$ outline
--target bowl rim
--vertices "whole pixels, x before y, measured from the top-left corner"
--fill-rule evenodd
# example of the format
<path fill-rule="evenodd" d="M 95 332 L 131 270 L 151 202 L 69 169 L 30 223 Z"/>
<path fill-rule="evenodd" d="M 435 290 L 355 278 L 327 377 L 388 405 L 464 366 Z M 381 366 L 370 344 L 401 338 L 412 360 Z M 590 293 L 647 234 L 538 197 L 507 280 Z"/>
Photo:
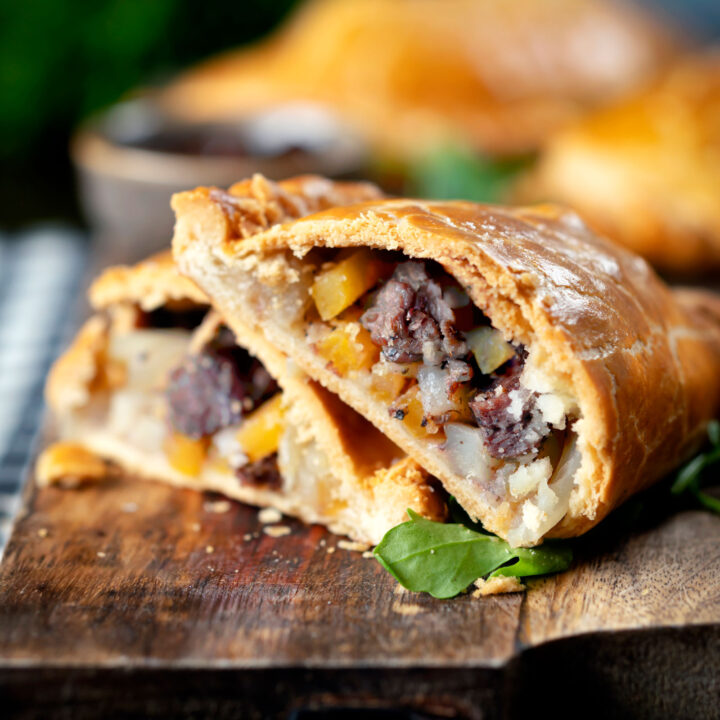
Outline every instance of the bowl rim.
<path fill-rule="evenodd" d="M 210 178 L 227 177 L 237 179 L 253 172 L 262 172 L 269 175 L 287 165 L 288 161 L 280 155 L 244 155 L 230 156 L 183 153 L 139 147 L 119 142 L 111 137 L 108 126 L 112 119 L 127 107 L 134 106 L 154 114 L 166 127 L 228 127 L 237 128 L 240 122 L 264 114 L 256 110 L 234 122 L 200 123 L 181 122 L 165 115 L 157 102 L 150 95 L 121 101 L 90 117 L 79 126 L 70 139 L 70 155 L 74 164 L 81 170 L 125 180 L 162 185 L 184 185 L 211 182 Z M 345 173 L 361 168 L 370 156 L 367 144 L 345 124 L 338 120 L 342 133 L 337 135 L 338 141 L 320 153 L 309 149 L 305 154 L 311 159 L 305 172 L 331 175 Z M 281 103 L 263 111 L 267 112 L 296 103 Z"/>

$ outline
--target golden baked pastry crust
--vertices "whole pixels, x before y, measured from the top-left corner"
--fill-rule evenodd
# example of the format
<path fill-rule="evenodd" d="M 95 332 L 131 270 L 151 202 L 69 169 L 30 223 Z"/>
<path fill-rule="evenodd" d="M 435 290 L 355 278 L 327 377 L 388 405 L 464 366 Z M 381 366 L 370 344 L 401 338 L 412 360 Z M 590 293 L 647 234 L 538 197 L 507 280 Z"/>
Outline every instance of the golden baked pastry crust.
<path fill-rule="evenodd" d="M 51 369 L 45 385 L 45 395 L 47 403 L 51 408 L 69 411 L 87 404 L 96 385 L 99 375 L 99 368 L 102 363 L 107 343 L 108 322 L 106 318 L 96 315 L 88 319 L 82 326 L 70 347 L 56 360 Z"/>
<path fill-rule="evenodd" d="M 159 96 L 168 113 L 192 121 L 232 120 L 249 112 L 294 101 L 314 101 L 338 113 L 382 151 L 403 155 L 417 154 L 433 143 L 459 139 L 485 151 L 499 154 L 526 152 L 585 108 L 605 101 L 651 78 L 673 52 L 674 43 L 666 29 L 641 10 L 605 0 L 322 0 L 307 4 L 280 32 L 258 46 L 221 55 L 184 74 Z"/>
<path fill-rule="evenodd" d="M 570 204 L 598 230 L 647 258 L 657 268 L 674 275 L 687 275 L 717 272 L 720 267 L 720 89 L 720 53 L 717 49 L 684 60 L 653 87 L 616 106 L 590 116 L 550 139 L 537 167 L 518 187 L 517 196 L 524 200 L 550 199 Z"/>
<path fill-rule="evenodd" d="M 248 236 L 237 219 L 228 215 L 200 189 L 173 197 L 177 218 L 174 248 L 176 261 L 213 299 L 230 324 L 241 305 L 232 286 L 244 274 L 275 274 L 286 250 L 301 258 L 313 248 L 362 246 L 401 250 L 410 257 L 434 259 L 454 275 L 505 336 L 542 350 L 548 372 L 563 380 L 577 399 L 582 417 L 575 425 L 583 458 L 566 516 L 548 535 L 564 537 L 577 535 L 592 527 L 627 497 L 657 481 L 698 447 L 707 421 L 717 414 L 720 398 L 720 327 L 717 297 L 704 293 L 677 293 L 665 287 L 645 261 L 592 233 L 573 212 L 557 207 L 502 208 L 469 203 L 390 199 L 331 209 Z M 273 344 L 280 344 L 301 367 L 369 419 L 444 484 L 472 514 L 480 517 L 490 530 L 502 533 L 502 518 L 498 518 L 419 443 L 375 407 L 376 403 L 324 367 L 309 349 L 258 316 L 244 318 L 256 322 Z M 289 187 L 280 182 L 277 193 Z"/>
<path fill-rule="evenodd" d="M 133 266 L 122 265 L 108 268 L 91 284 L 88 295 L 91 306 L 98 311 L 123 303 L 133 304 L 145 311 L 151 311 L 163 306 L 176 307 L 183 304 L 196 305 L 206 305 L 209 301 L 203 292 L 190 280 L 175 272 L 172 256 L 168 250 L 157 254 Z"/>

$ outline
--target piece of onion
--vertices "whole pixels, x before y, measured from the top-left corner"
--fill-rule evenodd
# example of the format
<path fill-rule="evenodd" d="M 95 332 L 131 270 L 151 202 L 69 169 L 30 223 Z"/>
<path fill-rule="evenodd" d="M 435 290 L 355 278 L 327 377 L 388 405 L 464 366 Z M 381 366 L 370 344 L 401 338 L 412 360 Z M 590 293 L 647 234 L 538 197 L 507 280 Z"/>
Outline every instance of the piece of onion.
<path fill-rule="evenodd" d="M 511 344 L 506 341 L 500 331 L 487 325 L 465 333 L 465 337 L 469 347 L 473 353 L 480 369 L 483 374 L 490 374 L 514 356 L 515 351 Z"/>
<path fill-rule="evenodd" d="M 468 425 L 460 423 L 446 423 L 444 427 L 447 440 L 445 446 L 448 458 L 454 471 L 465 478 L 482 483 L 487 482 L 490 477 L 490 459 L 485 446 L 485 442 L 481 431 Z"/>
<path fill-rule="evenodd" d="M 448 396 L 448 386 L 449 374 L 447 370 L 434 366 L 422 366 L 417 373 L 417 378 L 420 389 L 420 396 L 425 414 L 429 416 L 436 417 L 456 408 L 456 402 Z"/>

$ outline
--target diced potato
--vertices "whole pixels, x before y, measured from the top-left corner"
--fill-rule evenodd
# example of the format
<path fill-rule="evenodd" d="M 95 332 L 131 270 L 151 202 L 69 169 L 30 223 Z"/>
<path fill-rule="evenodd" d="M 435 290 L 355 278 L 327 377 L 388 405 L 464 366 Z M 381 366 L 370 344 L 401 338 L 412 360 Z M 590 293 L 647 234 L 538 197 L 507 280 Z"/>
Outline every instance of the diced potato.
<path fill-rule="evenodd" d="M 468 344 L 475 357 L 482 374 L 490 374 L 514 356 L 515 351 L 511 344 L 505 341 L 501 331 L 488 326 L 483 326 L 464 334 Z"/>
<path fill-rule="evenodd" d="M 320 317 L 325 321 L 332 319 L 355 302 L 362 295 L 373 286 L 384 273 L 387 265 L 373 258 L 372 253 L 369 249 L 363 248 L 354 252 L 331 267 L 319 273 L 312 286 L 311 292 Z"/>
<path fill-rule="evenodd" d="M 250 462 L 255 462 L 277 451 L 284 426 L 282 403 L 282 393 L 277 393 L 244 419 L 237 434 L 237 439 Z"/>
<path fill-rule="evenodd" d="M 317 350 L 324 359 L 331 363 L 336 372 L 342 376 L 346 376 L 351 370 L 369 370 L 379 359 L 379 348 L 373 343 L 369 332 L 358 323 L 349 323 L 337 327 L 318 343 Z"/>
<path fill-rule="evenodd" d="M 209 442 L 209 438 L 194 439 L 180 433 L 172 432 L 165 441 L 164 450 L 168 461 L 172 468 L 181 473 L 193 477 L 198 476 L 206 458 Z"/>
<path fill-rule="evenodd" d="M 164 387 L 168 374 L 181 363 L 188 349 L 191 335 L 189 331 L 178 329 L 138 329 L 111 335 L 108 351 L 108 360 L 118 366 L 108 370 L 109 375 L 108 382 L 110 387 L 117 386 L 112 383 L 126 384 L 131 390 L 148 391 Z"/>

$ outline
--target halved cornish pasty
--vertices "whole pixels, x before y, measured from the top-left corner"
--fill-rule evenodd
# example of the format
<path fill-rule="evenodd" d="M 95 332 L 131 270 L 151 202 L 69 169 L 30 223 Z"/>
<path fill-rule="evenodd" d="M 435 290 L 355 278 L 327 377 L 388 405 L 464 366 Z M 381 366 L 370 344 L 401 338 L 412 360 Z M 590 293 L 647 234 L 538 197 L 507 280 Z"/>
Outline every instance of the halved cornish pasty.
<path fill-rule="evenodd" d="M 175 195 L 175 257 L 181 269 L 209 294 L 232 328 L 250 321 L 302 368 L 368 419 L 444 484 L 471 516 L 518 547 L 536 545 L 544 536 L 567 537 L 585 532 L 628 496 L 654 482 L 687 457 L 701 441 L 707 421 L 717 414 L 720 395 L 720 328 L 717 298 L 704 293 L 684 294 L 667 289 L 643 260 L 591 233 L 574 213 L 556 207 L 504 208 L 469 203 L 390 199 L 326 210 L 300 219 L 276 209 L 302 205 L 306 186 L 317 191 L 318 178 L 299 179 L 275 185 L 258 176 L 223 193 L 203 188 Z"/>
<path fill-rule="evenodd" d="M 133 267 L 107 270 L 92 286 L 89 299 L 98 313 L 88 320 L 65 355 L 57 361 L 48 380 L 47 396 L 62 443 L 48 448 L 38 463 L 39 481 L 98 475 L 98 456 L 138 475 L 196 489 L 216 491 L 235 499 L 262 506 L 271 506 L 365 542 L 377 543 L 387 530 L 403 520 L 408 506 L 433 519 L 444 517 L 442 489 L 377 429 L 308 377 L 252 330 L 242 334 L 240 343 L 194 284 L 176 273 L 169 252 Z"/>

